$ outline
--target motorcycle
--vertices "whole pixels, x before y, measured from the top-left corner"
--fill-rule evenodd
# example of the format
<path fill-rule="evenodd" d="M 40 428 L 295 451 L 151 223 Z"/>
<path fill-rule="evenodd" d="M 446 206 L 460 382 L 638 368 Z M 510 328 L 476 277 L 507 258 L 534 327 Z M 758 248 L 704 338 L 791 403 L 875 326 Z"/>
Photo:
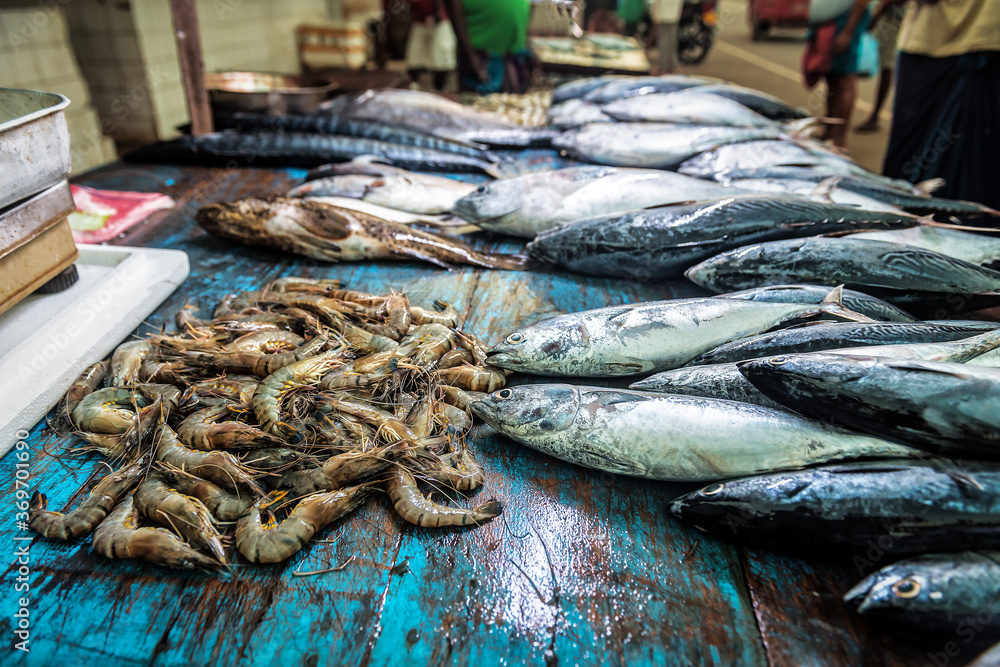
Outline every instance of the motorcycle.
<path fill-rule="evenodd" d="M 717 5 L 717 0 L 696 0 L 692 2 L 685 2 L 678 28 L 678 60 L 684 64 L 698 64 L 706 58 L 713 44 L 715 28 L 718 22 Z"/>

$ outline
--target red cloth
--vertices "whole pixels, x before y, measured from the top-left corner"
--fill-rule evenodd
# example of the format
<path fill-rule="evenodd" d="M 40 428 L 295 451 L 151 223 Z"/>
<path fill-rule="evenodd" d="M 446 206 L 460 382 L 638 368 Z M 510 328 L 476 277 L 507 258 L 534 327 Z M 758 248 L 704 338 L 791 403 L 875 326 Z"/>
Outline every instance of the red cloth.
<path fill-rule="evenodd" d="M 822 75 L 829 73 L 832 69 L 833 59 L 833 44 L 837 34 L 837 25 L 835 20 L 816 27 L 811 33 L 806 48 L 803 53 L 802 62 L 802 70 L 806 87 L 811 89 L 817 84 Z"/>
<path fill-rule="evenodd" d="M 409 0 L 410 4 L 410 9 L 412 20 L 416 23 L 423 23 L 435 15 L 435 0 Z M 441 15 L 443 19 L 448 17 L 442 3 L 441 10 Z"/>

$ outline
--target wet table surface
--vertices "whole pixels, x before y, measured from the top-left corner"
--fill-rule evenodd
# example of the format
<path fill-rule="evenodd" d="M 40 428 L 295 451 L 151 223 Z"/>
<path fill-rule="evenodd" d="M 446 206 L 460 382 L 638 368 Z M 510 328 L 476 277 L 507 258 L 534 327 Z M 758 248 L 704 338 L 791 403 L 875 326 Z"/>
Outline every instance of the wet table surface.
<path fill-rule="evenodd" d="M 396 518 L 384 494 L 316 537 L 330 542 L 310 544 L 289 561 L 273 566 L 239 565 L 225 573 L 179 573 L 139 562 L 108 560 L 91 552 L 89 537 L 63 545 L 19 529 L 15 519 L 16 461 L 12 453 L 0 461 L 0 476 L 8 505 L 0 520 L 0 539 L 10 550 L 0 583 L 3 592 L 2 635 L 10 641 L 0 663 L 88 665 L 252 664 L 257 665 L 531 664 L 774 665 L 918 665 L 944 656 L 950 665 L 965 663 L 972 655 L 945 656 L 942 645 L 897 637 L 864 622 L 841 602 L 842 594 L 875 566 L 886 565 L 876 544 L 865 559 L 818 559 L 738 547 L 685 526 L 667 515 L 670 500 L 693 487 L 638 480 L 579 468 L 520 446 L 477 424 L 470 445 L 488 473 L 478 499 L 497 498 L 506 507 L 503 516 L 475 529 L 421 529 Z M 280 193 L 304 175 L 302 171 L 129 165 L 118 163 L 81 176 L 78 182 L 100 188 L 167 192 L 178 201 L 176 210 L 127 232 L 117 243 L 184 250 L 190 255 L 191 275 L 137 333 L 172 326 L 173 316 L 187 301 L 207 313 L 228 292 L 256 289 L 272 278 L 294 275 L 342 278 L 354 289 L 378 293 L 404 290 L 415 305 L 429 306 L 436 298 L 458 305 L 466 328 L 491 343 L 518 326 L 558 313 L 624 303 L 698 295 L 696 287 L 682 283 L 635 283 L 558 273 L 446 270 L 405 262 L 328 265 L 282 253 L 247 248 L 209 237 L 194 224 L 193 214 L 204 203 Z M 107 469 L 99 460 L 58 458 L 67 441 L 40 425 L 24 424 L 30 430 L 26 485 L 46 492 L 54 509 L 72 508 Z M 12 650 L 16 603 L 27 596 L 30 615 L 30 653 Z M 513 250 L 516 246 L 487 235 L 475 240 L 477 246 Z M 351 560 L 341 571 L 298 578 L 291 573 L 333 567 Z M 13 552 L 28 545 L 26 573 Z"/>

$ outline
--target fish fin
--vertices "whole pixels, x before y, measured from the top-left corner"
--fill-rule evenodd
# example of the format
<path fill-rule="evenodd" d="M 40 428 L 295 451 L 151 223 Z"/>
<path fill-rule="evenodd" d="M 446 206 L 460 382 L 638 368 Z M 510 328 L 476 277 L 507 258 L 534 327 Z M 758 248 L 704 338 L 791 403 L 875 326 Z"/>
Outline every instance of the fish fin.
<path fill-rule="evenodd" d="M 837 176 L 833 176 L 822 181 L 811 191 L 809 197 L 821 201 L 833 203 L 832 194 L 841 181 L 841 177 Z"/>
<path fill-rule="evenodd" d="M 918 183 L 914 186 L 921 194 L 929 196 L 934 192 L 945 185 L 945 179 L 941 178 L 931 178 Z"/>
<path fill-rule="evenodd" d="M 819 307 L 820 311 L 828 314 L 837 316 L 850 321 L 861 322 L 877 322 L 874 319 L 851 310 L 845 307 L 842 302 L 844 285 L 840 285 L 835 288 L 820 302 Z"/>

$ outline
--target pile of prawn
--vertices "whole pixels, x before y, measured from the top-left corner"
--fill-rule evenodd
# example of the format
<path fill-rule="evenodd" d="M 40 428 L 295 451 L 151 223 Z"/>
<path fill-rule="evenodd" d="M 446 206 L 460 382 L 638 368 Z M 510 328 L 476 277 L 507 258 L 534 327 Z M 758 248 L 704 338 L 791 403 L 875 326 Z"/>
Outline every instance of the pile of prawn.
<path fill-rule="evenodd" d="M 487 502 L 468 509 L 431 501 L 423 489 L 466 494 L 482 486 L 486 475 L 465 444 L 473 422 L 468 408 L 481 392 L 492 392 L 505 385 L 505 372 L 485 364 L 485 347 L 477 338 L 459 330 L 459 315 L 452 306 L 436 301 L 432 310 L 411 306 L 405 294 L 373 295 L 344 289 L 338 281 L 282 277 L 258 292 L 229 295 L 216 309 L 212 319 L 199 319 L 189 307 L 176 315 L 177 333 L 156 334 L 120 345 L 110 359 L 89 366 L 68 391 L 56 421 L 72 429 L 82 442 L 73 452 L 96 452 L 106 457 L 114 472 L 102 479 L 80 505 L 66 514 L 48 510 L 46 497 L 36 490 L 30 502 L 29 527 L 48 538 L 68 540 L 93 532 L 93 551 L 111 558 L 137 558 L 180 569 L 208 569 L 228 565 L 232 545 L 249 563 L 283 562 L 301 549 L 318 531 L 361 506 L 374 491 L 385 490 L 400 518 L 423 527 L 474 526 L 502 513 L 500 502 Z"/>

